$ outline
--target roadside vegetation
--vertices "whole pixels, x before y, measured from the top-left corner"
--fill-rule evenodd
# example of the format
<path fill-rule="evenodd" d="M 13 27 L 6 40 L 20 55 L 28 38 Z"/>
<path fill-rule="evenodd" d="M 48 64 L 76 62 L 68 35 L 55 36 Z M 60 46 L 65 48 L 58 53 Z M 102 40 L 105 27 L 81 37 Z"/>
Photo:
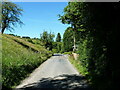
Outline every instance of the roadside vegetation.
<path fill-rule="evenodd" d="M 24 41 L 24 40 L 14 36 L 7 35 L 3 34 L 5 35 L 2 35 L 2 72 L 3 70 L 2 75 L 2 82 L 3 88 L 10 88 L 14 87 L 14 86 L 19 84 L 21 80 L 22 80 L 30 74 L 28 73 L 30 73 L 41 64 L 46 60 L 52 55 L 52 52 L 49 51 L 44 48 L 45 47 L 40 46 L 40 48 L 37 48 L 39 47 L 26 41 Z M 27 45 L 30 48 L 26 48 Z M 32 48 L 36 50 L 36 51 L 32 50 Z M 39 52 L 36 52 L 37 50 Z"/>
<path fill-rule="evenodd" d="M 96 89 L 94 90 L 107 90 L 114 89 L 119 90 L 119 84 L 118 80 L 120 73 L 120 66 L 118 62 L 119 56 L 118 51 L 119 53 L 118 47 L 119 49 L 119 43 L 118 45 L 119 37 L 119 32 L 120 24 L 119 26 L 120 14 L 119 15 L 120 7 L 120 3 L 97 3 L 69 2 L 67 6 L 66 6 L 63 11 L 65 13 L 61 15 L 59 15 L 59 20 L 64 24 L 70 24 L 71 26 L 66 29 L 64 34 L 63 37 L 63 52 L 67 52 L 72 51 L 75 53 L 79 54 L 79 56 L 77 60 L 72 60 L 72 63 L 75 63 L 75 65 L 79 70 L 80 72 L 84 74 L 86 71 L 86 74 L 88 78 L 92 84 L 92 87 Z M 84 69 L 85 67 L 85 71 L 84 73 Z M 84 67 L 81 69 L 79 68 Z"/>
<path fill-rule="evenodd" d="M 24 79 L 28 74 L 48 58 L 54 53 L 62 53 L 71 55 L 70 60 L 75 66 L 82 75 L 87 76 L 88 79 L 95 90 L 109 90 L 113 89 L 118 90 L 119 86 L 120 66 L 118 62 L 119 58 L 119 50 L 118 50 L 120 46 L 119 43 L 120 13 L 119 15 L 120 7 L 120 3 L 102 3 L 72 2 L 68 2 L 68 5 L 64 8 L 63 12 L 65 12 L 61 15 L 59 15 L 59 20 L 64 24 L 70 24 L 70 28 L 69 26 L 65 31 L 62 40 L 59 32 L 57 35 L 56 41 L 54 41 L 54 39 L 55 35 L 53 33 L 45 31 L 41 34 L 40 35 L 40 39 L 36 38 L 32 39 L 29 37 L 23 37 L 11 35 L 7 35 L 3 34 L 6 29 L 11 31 L 13 27 L 17 25 L 18 24 L 23 24 L 20 19 L 21 13 L 23 10 L 21 9 L 15 4 L 7 2 L 2 2 L 3 7 L 2 8 L 2 19 L 1 23 L 0 28 L 2 28 L 1 32 L 3 38 L 2 39 L 2 65 L 3 71 L 2 75 L 3 87 L 7 87 L 10 88 L 18 84 L 19 84 L 20 80 Z M 72 55 L 72 53 L 76 53 L 80 55 L 79 56 L 75 61 Z"/>
<path fill-rule="evenodd" d="M 70 54 L 69 59 L 69 60 L 74 66 L 81 75 L 85 76 L 89 73 L 88 72 L 84 66 L 83 68 L 83 64 L 82 66 L 79 60 L 75 60 L 72 54 Z"/>
<path fill-rule="evenodd" d="M 44 32 L 40 34 L 40 41 L 41 41 L 43 46 L 48 50 L 52 51 L 54 53 L 62 53 L 62 42 L 60 33 L 57 34 L 56 40 L 54 40 L 55 35 L 54 34 L 50 32 L 50 33 L 46 31 L 44 31 Z"/>

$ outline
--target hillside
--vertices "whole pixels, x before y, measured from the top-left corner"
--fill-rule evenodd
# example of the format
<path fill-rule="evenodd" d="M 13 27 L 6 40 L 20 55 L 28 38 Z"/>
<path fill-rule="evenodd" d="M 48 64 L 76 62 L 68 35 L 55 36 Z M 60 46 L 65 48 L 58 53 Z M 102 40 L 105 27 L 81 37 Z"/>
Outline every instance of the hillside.
<path fill-rule="evenodd" d="M 5 87 L 10 88 L 14 86 L 19 84 L 21 80 L 25 78 L 25 77 L 29 75 L 29 73 L 37 67 L 53 54 L 49 51 L 48 51 L 43 47 L 42 46 L 33 44 L 26 41 L 24 39 L 9 35 L 4 35 L 6 34 L 2 35 L 2 72 L 3 70 L 2 75 L 3 88 Z"/>
<path fill-rule="evenodd" d="M 13 40 L 14 41 L 28 49 L 31 49 L 32 51 L 39 52 L 46 52 L 47 51 L 44 47 L 39 44 L 40 45 L 36 44 L 33 44 L 29 42 L 30 40 L 33 41 L 32 39 L 27 40 L 27 39 L 22 38 L 10 35 L 6 35 L 8 34 L 4 35 L 6 37 Z"/>

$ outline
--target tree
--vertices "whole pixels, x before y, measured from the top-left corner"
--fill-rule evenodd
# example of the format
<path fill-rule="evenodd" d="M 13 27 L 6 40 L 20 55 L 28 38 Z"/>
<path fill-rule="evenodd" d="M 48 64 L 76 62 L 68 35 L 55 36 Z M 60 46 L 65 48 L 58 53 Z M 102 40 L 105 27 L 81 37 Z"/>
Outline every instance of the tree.
<path fill-rule="evenodd" d="M 57 42 L 57 47 L 58 53 L 61 53 L 62 46 L 62 42 Z"/>
<path fill-rule="evenodd" d="M 120 14 L 119 15 L 120 7 L 120 3 L 86 3 L 87 5 L 85 9 L 85 13 L 83 13 L 84 19 L 86 21 L 84 25 L 86 26 L 85 28 L 89 34 L 89 39 L 87 44 L 87 48 L 88 46 L 90 50 L 87 49 L 88 52 L 89 50 L 88 65 L 89 73 L 91 76 L 93 82 L 94 80 L 94 84 L 99 87 L 99 90 L 106 90 L 106 86 L 108 90 L 109 89 L 118 89 L 119 87 L 119 83 L 117 83 L 120 73 L 120 68 L 119 70 L 120 66 L 118 62 L 119 55 L 118 52 L 119 52 L 118 47 L 119 49 L 118 41 L 120 30 L 119 32 L 120 24 L 119 26 Z M 98 81 L 101 82 L 103 83 L 98 83 Z M 103 86 L 104 84 L 105 86 L 105 87 Z M 111 18 L 112 17 L 114 18 Z M 104 87 L 101 87 L 102 86 Z"/>
<path fill-rule="evenodd" d="M 56 42 L 61 42 L 61 37 L 60 33 L 58 33 L 56 38 Z"/>
<path fill-rule="evenodd" d="M 52 45 L 54 41 L 53 38 L 56 36 L 54 34 L 50 33 L 49 33 L 46 31 L 44 31 L 40 36 L 41 41 L 42 41 L 45 46 L 46 50 L 48 47 L 50 51 L 51 49 L 52 51 L 53 45 Z"/>
<path fill-rule="evenodd" d="M 71 27 L 68 27 L 65 31 L 64 35 L 63 36 L 63 51 L 66 52 L 74 50 L 73 49 L 73 44 L 74 46 L 73 39 L 74 39 L 73 36 L 73 31 Z"/>
<path fill-rule="evenodd" d="M 50 32 L 48 36 L 49 48 L 49 50 L 52 50 L 53 46 L 54 39 L 55 35 Z"/>
<path fill-rule="evenodd" d="M 83 3 L 71 2 L 67 4 L 69 5 L 65 7 L 63 16 L 60 16 L 60 20 L 64 23 L 71 24 L 74 31 L 80 31 L 80 36 L 77 38 L 80 38 L 81 42 L 80 40 L 79 52 L 80 56 L 78 60 L 80 61 L 81 66 L 85 67 L 89 77 L 89 79 L 92 83 L 92 84 L 95 88 L 95 89 L 99 90 L 114 89 L 118 89 L 119 87 L 119 83 L 117 82 L 120 74 L 120 66 L 118 62 L 119 54 L 119 50 L 118 49 L 120 45 L 118 43 L 119 39 L 119 35 L 120 31 L 119 32 L 120 24 L 119 26 L 120 14 L 119 15 L 120 7 L 120 3 Z"/>
<path fill-rule="evenodd" d="M 71 24 L 71 26 L 73 29 L 71 30 L 75 31 L 73 33 L 74 37 L 73 42 L 74 42 L 74 46 L 73 51 L 76 51 L 76 41 L 75 34 L 79 26 L 83 27 L 82 26 L 82 22 L 81 24 L 82 20 L 81 22 L 82 19 L 80 19 L 82 16 L 80 12 L 81 6 L 82 3 L 72 2 L 73 3 L 69 2 L 68 4 L 64 9 L 64 15 L 60 16 L 62 15 L 59 15 L 59 21 L 60 19 L 62 23 L 65 24 Z"/>
<path fill-rule="evenodd" d="M 23 11 L 19 6 L 11 2 L 2 2 L 2 20 L 1 25 L 0 25 L 2 29 L 1 30 L 2 35 L 3 34 L 6 28 L 7 29 L 10 31 L 15 29 L 12 27 L 15 26 L 16 28 L 17 24 L 23 25 L 22 24 L 24 23 L 20 20 L 20 16 L 23 14 L 21 12 Z"/>

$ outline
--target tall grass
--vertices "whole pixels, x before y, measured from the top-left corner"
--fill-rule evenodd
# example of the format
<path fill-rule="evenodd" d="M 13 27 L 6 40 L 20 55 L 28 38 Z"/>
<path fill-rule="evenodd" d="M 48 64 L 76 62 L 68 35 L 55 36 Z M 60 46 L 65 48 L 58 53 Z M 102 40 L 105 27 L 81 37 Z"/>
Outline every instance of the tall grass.
<path fill-rule="evenodd" d="M 42 47 L 37 51 L 44 51 L 44 53 L 38 52 L 37 53 L 31 50 L 31 47 L 32 48 L 35 47 L 33 48 L 38 48 L 31 44 L 32 45 L 29 45 L 30 48 L 26 48 L 17 42 L 16 42 L 13 40 L 15 38 L 13 37 L 10 38 L 3 34 L 2 41 L 2 72 L 3 70 L 2 75 L 3 88 L 10 88 L 19 84 L 21 80 L 28 76 L 32 71 L 33 70 L 46 60 L 46 59 L 52 55 L 51 53 L 46 50 Z M 21 39 L 21 42 L 25 44 L 29 44 L 29 43 Z M 13 38 L 12 40 L 11 38 L 12 38 Z"/>

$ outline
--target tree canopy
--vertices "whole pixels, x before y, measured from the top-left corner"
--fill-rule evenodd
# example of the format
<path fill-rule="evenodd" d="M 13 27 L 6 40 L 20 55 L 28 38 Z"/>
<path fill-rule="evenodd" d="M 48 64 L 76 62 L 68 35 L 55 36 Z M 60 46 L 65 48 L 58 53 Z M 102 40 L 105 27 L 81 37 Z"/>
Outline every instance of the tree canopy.
<path fill-rule="evenodd" d="M 66 52 L 74 50 L 73 49 L 73 44 L 74 46 L 73 39 L 74 39 L 73 36 L 73 32 L 71 27 L 68 27 L 65 31 L 63 37 L 63 51 Z"/>
<path fill-rule="evenodd" d="M 8 31 L 14 30 L 13 26 L 15 26 L 16 28 L 17 24 L 22 25 L 23 23 L 20 19 L 21 14 L 22 16 L 22 11 L 23 11 L 19 6 L 11 2 L 2 2 L 2 11 L 1 15 L 2 13 L 1 17 L 2 15 L 2 20 L 1 25 L 0 25 L 2 29 L 1 28 L 1 33 L 4 33 L 5 29 L 10 30 Z"/>
<path fill-rule="evenodd" d="M 52 48 L 52 43 L 54 40 L 52 39 L 56 36 L 50 32 L 49 34 L 47 31 L 45 31 L 41 34 L 40 35 L 40 39 L 43 43 L 44 44 L 46 49 L 49 48 L 49 50 L 52 50 L 53 46 Z"/>
<path fill-rule="evenodd" d="M 61 42 L 61 37 L 60 33 L 58 33 L 56 38 L 56 42 Z"/>
<path fill-rule="evenodd" d="M 82 65 L 84 67 L 85 67 L 88 73 L 89 80 L 91 81 L 93 86 L 98 90 L 102 90 L 118 88 L 117 78 L 119 78 L 120 73 L 119 75 L 120 69 L 119 71 L 120 66 L 117 60 L 118 56 L 119 56 L 117 52 L 118 52 L 119 45 L 118 44 L 119 32 L 120 24 L 119 26 L 120 14 L 119 15 L 120 7 L 120 3 L 91 3 L 73 2 L 69 2 L 67 6 L 64 9 L 64 14 L 58 19 L 64 24 L 70 24 L 75 32 L 79 32 L 79 34 L 76 38 L 80 38 L 79 45 L 78 54 L 79 52 L 80 56 L 78 59 Z M 65 38 L 63 36 L 63 42 Z"/>

